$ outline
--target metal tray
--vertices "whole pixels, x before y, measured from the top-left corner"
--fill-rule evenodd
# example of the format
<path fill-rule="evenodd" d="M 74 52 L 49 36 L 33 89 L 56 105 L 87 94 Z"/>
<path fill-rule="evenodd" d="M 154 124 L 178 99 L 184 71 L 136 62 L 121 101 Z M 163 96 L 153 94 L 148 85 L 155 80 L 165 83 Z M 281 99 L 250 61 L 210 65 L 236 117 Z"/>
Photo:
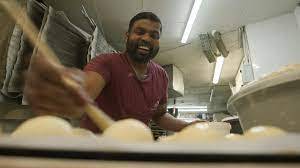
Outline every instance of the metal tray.
<path fill-rule="evenodd" d="M 200 142 L 196 144 L 171 143 L 167 144 L 157 143 L 124 143 L 103 138 L 81 138 L 69 137 L 25 138 L 1 137 L 0 140 L 0 156 L 36 157 L 47 158 L 81 159 L 90 160 L 136 161 L 175 162 L 281 162 L 285 161 L 292 162 L 300 162 L 300 135 L 292 134 L 287 136 L 275 138 L 266 138 L 255 140 L 230 141 L 226 140 L 222 140 L 214 142 Z"/>

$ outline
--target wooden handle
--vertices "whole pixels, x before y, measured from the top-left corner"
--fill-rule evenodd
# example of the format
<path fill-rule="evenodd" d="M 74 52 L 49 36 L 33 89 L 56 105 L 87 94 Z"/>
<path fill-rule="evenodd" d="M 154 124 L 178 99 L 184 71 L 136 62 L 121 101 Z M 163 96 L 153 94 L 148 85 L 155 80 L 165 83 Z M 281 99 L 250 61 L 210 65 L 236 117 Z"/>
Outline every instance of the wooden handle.
<path fill-rule="evenodd" d="M 55 65 L 60 65 L 59 59 L 53 51 L 53 50 L 49 48 L 47 44 L 41 40 L 38 39 L 38 31 L 37 29 L 28 17 L 27 14 L 24 9 L 19 6 L 14 0 L 0 0 L 0 3 L 7 12 L 23 30 L 32 44 L 37 46 L 40 53 Z M 86 112 L 91 119 L 96 125 L 99 129 L 103 130 L 110 126 L 114 121 L 107 115 L 101 110 L 95 106 L 91 104 L 87 104 L 84 108 Z M 79 87 L 77 83 L 72 80 L 67 78 L 63 78 L 63 82 L 68 86 L 75 89 Z"/>
<path fill-rule="evenodd" d="M 86 113 L 87 113 L 91 120 L 96 124 L 99 129 L 104 130 L 114 123 L 114 121 L 100 109 L 98 108 L 94 105 L 90 104 L 86 104 L 84 108 Z M 72 80 L 68 78 L 64 78 L 64 83 L 68 84 L 66 85 L 72 88 L 76 88 L 80 87 L 79 85 Z"/>

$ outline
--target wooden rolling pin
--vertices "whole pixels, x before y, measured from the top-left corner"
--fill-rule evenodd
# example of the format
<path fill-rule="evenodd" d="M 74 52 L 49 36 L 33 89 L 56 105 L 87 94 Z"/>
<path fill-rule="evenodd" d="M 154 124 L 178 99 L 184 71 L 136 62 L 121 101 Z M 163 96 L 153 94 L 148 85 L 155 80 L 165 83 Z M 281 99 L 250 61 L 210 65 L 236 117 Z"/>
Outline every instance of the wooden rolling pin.
<path fill-rule="evenodd" d="M 28 16 L 24 9 L 19 6 L 15 1 L 16 0 L 0 0 L 0 4 L 15 21 L 23 30 L 29 40 L 33 45 L 33 46 L 37 46 L 38 50 L 41 54 L 41 56 L 43 56 L 47 58 L 54 65 L 61 66 L 58 58 L 54 52 L 49 48 L 47 44 L 38 38 L 38 31 Z M 107 115 L 101 110 L 95 106 L 91 104 L 86 104 L 84 108 L 86 113 L 87 113 L 90 118 L 96 125 L 99 129 L 104 130 L 108 127 L 114 123 L 114 121 Z M 76 88 L 80 87 L 77 83 L 72 80 L 68 78 L 62 78 L 63 82 L 69 87 L 76 89 Z"/>

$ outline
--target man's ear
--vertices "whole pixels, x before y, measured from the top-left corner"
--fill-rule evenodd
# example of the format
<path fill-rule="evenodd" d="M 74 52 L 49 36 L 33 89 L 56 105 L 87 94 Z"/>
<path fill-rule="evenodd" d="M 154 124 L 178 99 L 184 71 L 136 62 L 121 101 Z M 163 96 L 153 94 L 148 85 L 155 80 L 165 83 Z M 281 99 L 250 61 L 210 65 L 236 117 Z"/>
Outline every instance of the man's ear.
<path fill-rule="evenodd" d="M 126 44 L 129 37 L 129 33 L 127 31 L 125 34 L 125 42 Z"/>

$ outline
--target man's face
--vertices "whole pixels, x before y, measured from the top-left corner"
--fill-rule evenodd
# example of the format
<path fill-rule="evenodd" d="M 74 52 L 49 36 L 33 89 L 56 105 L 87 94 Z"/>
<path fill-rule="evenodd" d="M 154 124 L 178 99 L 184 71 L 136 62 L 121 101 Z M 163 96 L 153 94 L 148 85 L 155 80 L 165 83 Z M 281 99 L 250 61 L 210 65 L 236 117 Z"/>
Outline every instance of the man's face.
<path fill-rule="evenodd" d="M 142 19 L 136 21 L 130 31 L 126 33 L 127 38 L 126 47 L 127 51 L 129 55 L 132 60 L 138 63 L 146 63 L 148 62 L 156 56 L 159 50 L 160 28 L 161 27 L 160 23 L 156 22 L 146 19 Z"/>

